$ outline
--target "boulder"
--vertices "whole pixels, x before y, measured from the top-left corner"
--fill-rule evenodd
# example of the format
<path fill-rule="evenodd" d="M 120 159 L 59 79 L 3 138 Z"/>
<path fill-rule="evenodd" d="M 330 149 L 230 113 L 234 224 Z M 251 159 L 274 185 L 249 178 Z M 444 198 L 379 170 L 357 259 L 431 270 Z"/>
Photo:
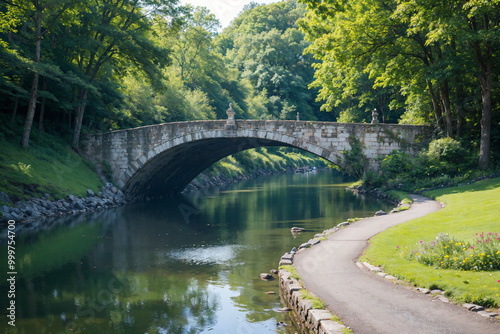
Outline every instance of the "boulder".
<path fill-rule="evenodd" d="M 85 207 L 82 203 L 81 201 L 75 201 L 73 207 L 74 209 L 79 210 L 84 210 L 85 208 Z"/>
<path fill-rule="evenodd" d="M 376 216 L 380 216 L 387 215 L 387 213 L 385 211 L 381 210 L 380 210 L 376 212 L 375 215 Z"/>
<path fill-rule="evenodd" d="M 87 197 L 92 197 L 96 196 L 94 192 L 92 190 L 88 189 L 86 191 Z"/>
<path fill-rule="evenodd" d="M 260 276 L 261 279 L 266 280 L 272 280 L 273 278 L 273 276 L 271 274 L 267 273 L 261 273 Z"/>
<path fill-rule="evenodd" d="M 5 205 L 0 205 L 0 212 L 4 213 L 5 214 L 9 214 L 11 210 L 11 208 Z"/>
<path fill-rule="evenodd" d="M 4 192 L 0 192 L 0 202 L 7 204 L 13 204 L 13 203 L 9 196 Z"/>

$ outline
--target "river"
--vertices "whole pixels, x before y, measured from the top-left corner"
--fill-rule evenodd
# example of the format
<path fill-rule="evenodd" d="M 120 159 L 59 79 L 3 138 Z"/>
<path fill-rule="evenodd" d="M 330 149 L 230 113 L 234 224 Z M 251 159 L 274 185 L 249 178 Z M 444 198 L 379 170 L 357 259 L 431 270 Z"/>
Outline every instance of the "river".
<path fill-rule="evenodd" d="M 96 213 L 43 222 L 36 228 L 19 230 L 16 236 L 16 327 L 7 325 L 8 287 L 4 279 L 0 284 L 0 305 L 3 315 L 0 324 L 0 333 L 223 333 L 296 333 L 287 315 L 277 311 L 281 306 L 277 280 L 263 282 L 258 275 L 276 268 L 281 255 L 311 238 L 318 233 L 352 217 L 372 216 L 378 209 L 389 210 L 389 204 L 374 199 L 357 196 L 345 190 L 347 178 L 333 170 L 306 174 L 287 174 L 265 177 L 156 202 L 138 203 Z M 6 230 L 2 230 L 0 259 L 7 259 Z M 293 236 L 289 229 L 294 226 L 307 228 L 305 232 Z M 0 266 L 3 273 L 7 272 L 6 260 Z"/>

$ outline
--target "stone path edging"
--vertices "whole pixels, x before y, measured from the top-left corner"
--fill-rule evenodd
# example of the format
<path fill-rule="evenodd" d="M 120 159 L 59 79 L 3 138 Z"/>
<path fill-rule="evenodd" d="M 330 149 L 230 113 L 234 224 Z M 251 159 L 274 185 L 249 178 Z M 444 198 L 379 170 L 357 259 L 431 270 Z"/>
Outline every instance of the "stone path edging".
<path fill-rule="evenodd" d="M 345 333 L 348 328 L 342 324 L 333 320 L 334 316 L 328 309 L 313 309 L 312 302 L 303 298 L 302 291 L 307 291 L 298 280 L 294 279 L 289 271 L 283 269 L 279 269 L 279 284 L 282 291 L 286 296 L 289 306 L 293 307 L 295 312 L 308 327 L 311 333 L 326 334 L 330 334 Z M 298 251 L 311 247 L 320 243 L 322 239 L 326 238 L 329 234 L 333 233 L 350 224 L 349 222 L 343 222 L 332 228 L 326 230 L 321 233 L 317 234 L 307 242 L 300 245 Z M 295 254 L 294 250 L 283 255 L 280 259 L 279 266 L 288 265 L 293 265 L 293 261 Z"/>
<path fill-rule="evenodd" d="M 399 280 L 399 279 L 393 276 L 383 272 L 381 268 L 372 265 L 366 262 L 361 263 L 356 261 L 356 265 L 361 268 L 365 268 L 375 274 L 391 281 L 406 283 L 409 282 Z M 492 318 L 499 316 L 497 313 L 485 311 L 483 306 L 478 305 L 470 303 L 465 303 L 461 305 L 461 306 L 470 311 L 475 312 L 483 317 Z M 439 300 L 446 303 L 454 302 L 444 296 L 445 291 L 439 289 L 431 290 L 424 288 L 419 287 L 415 287 L 413 290 L 420 293 L 426 294 L 430 294 L 434 296 Z"/>

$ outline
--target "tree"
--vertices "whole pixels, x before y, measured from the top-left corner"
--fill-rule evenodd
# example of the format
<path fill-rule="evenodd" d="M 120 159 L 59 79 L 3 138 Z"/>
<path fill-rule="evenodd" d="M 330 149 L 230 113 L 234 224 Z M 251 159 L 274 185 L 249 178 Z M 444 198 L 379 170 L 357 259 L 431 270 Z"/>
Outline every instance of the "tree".
<path fill-rule="evenodd" d="M 494 57 L 500 43 L 500 1 L 496 0 L 488 1 L 470 1 L 456 0 L 447 2 L 431 1 L 403 2 L 399 5 L 403 11 L 411 10 L 416 18 L 412 20 L 414 30 L 424 33 L 430 42 L 443 45 L 443 49 L 448 51 L 446 58 L 448 66 L 457 67 L 457 62 L 453 63 L 459 52 L 463 58 L 473 54 L 470 58 L 473 62 L 470 71 L 477 73 L 477 77 L 481 92 L 481 120 L 480 124 L 481 130 L 478 168 L 485 170 L 489 167 L 490 156 L 492 99 L 493 77 L 499 71 L 494 66 Z M 441 93 L 446 94 L 449 82 L 445 82 Z M 450 101 L 444 101 L 445 109 L 450 105 Z M 460 90 L 460 95 L 464 93 Z"/>
<path fill-rule="evenodd" d="M 2 0 L 6 5 L 6 12 L 4 16 L 6 24 L 3 28 L 16 32 L 19 24 L 22 20 L 31 21 L 32 25 L 26 29 L 30 31 L 27 37 L 34 46 L 34 53 L 32 57 L 33 65 L 33 76 L 27 115 L 25 121 L 21 144 L 23 148 L 28 148 L 30 135 L 36 107 L 38 92 L 38 85 L 40 70 L 42 39 L 43 35 L 47 33 L 52 25 L 56 22 L 65 11 L 77 2 L 73 0 L 29 0 L 31 1 Z"/>
<path fill-rule="evenodd" d="M 295 110 L 300 111 L 302 119 L 317 119 L 316 114 L 320 111 L 314 101 L 316 90 L 308 90 L 307 86 L 313 80 L 312 56 L 302 54 L 308 44 L 304 39 L 304 34 L 298 30 L 297 20 L 305 14 L 305 7 L 292 0 L 263 6 L 252 4 L 234 20 L 232 25 L 219 36 L 221 52 L 225 57 L 227 63 L 242 72 L 241 77 L 250 81 L 257 93 L 252 98 L 259 97 L 261 92 L 265 92 L 268 110 L 274 118 L 295 118 Z"/>
<path fill-rule="evenodd" d="M 165 65 L 169 63 L 169 50 L 161 48 L 153 42 L 149 35 L 152 31 L 153 19 L 158 15 L 174 18 L 175 14 L 175 6 L 178 0 L 127 0 L 114 2 L 106 0 L 99 0 L 88 4 L 79 10 L 81 25 L 75 27 L 74 35 L 83 37 L 78 46 L 72 52 L 72 59 L 87 82 L 91 84 L 102 75 L 109 71 L 118 73 L 125 72 L 126 67 L 131 65 L 136 67 L 147 75 L 150 80 L 155 81 L 161 76 L 160 65 Z M 89 90 L 85 88 L 79 88 L 77 96 L 78 103 L 75 110 L 75 122 L 72 146 L 78 148 L 80 136 Z"/>
<path fill-rule="evenodd" d="M 466 95 L 472 95 L 478 81 L 481 94 L 481 130 L 479 168 L 487 169 L 490 153 L 490 135 L 492 103 L 492 77 L 498 74 L 494 60 L 500 39 L 499 28 L 499 1 L 432 1 L 426 0 L 406 1 L 358 0 L 349 2 L 300 0 L 308 6 L 309 12 L 300 24 L 307 37 L 312 43 L 308 50 L 323 62 L 316 64 L 315 85 L 321 87 L 320 96 L 328 109 L 345 102 L 345 98 L 356 98 L 362 101 L 367 101 L 361 97 L 366 90 L 361 92 L 363 73 L 373 82 L 372 89 L 389 88 L 393 93 L 388 105 L 393 108 L 401 105 L 402 99 L 407 110 L 405 121 L 418 119 L 427 114 L 421 111 L 416 113 L 416 109 L 427 109 L 426 102 L 432 106 L 436 125 L 446 136 L 461 135 L 465 120 L 473 123 L 474 111 L 466 107 Z"/>

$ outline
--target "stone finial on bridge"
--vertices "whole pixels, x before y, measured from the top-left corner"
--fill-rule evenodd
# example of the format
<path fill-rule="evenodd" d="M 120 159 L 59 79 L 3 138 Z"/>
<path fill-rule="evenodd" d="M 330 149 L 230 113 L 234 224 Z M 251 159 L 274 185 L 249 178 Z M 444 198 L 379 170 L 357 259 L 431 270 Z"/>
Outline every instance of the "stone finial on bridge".
<path fill-rule="evenodd" d="M 236 128 L 236 124 L 234 116 L 235 116 L 235 112 L 233 108 L 233 103 L 229 103 L 229 108 L 226 113 L 227 113 L 228 117 L 225 127 L 228 128 Z"/>
<path fill-rule="evenodd" d="M 376 108 L 372 111 L 372 119 L 371 124 L 379 124 L 378 117 L 378 112 Z"/>

